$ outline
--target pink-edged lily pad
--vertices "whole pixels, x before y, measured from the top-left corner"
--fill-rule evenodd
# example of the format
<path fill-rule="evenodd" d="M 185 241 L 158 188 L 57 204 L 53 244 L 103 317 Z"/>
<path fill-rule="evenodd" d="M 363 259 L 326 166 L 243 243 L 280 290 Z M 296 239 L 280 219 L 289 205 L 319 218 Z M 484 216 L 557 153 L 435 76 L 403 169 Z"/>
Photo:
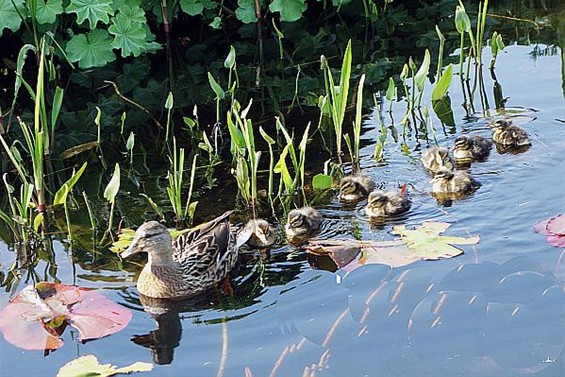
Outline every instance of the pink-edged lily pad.
<path fill-rule="evenodd" d="M 82 341 L 100 338 L 120 331 L 128 324 L 132 317 L 132 311 L 112 301 L 99 292 L 79 287 L 56 283 L 42 282 L 34 286 L 27 286 L 0 311 L 0 330 L 8 342 L 18 347 L 28 350 L 49 350 L 56 349 L 62 346 L 63 342 L 59 335 L 64 331 L 67 324 L 76 328 L 79 333 L 78 339 Z"/>
<path fill-rule="evenodd" d="M 565 246 L 565 215 L 561 214 L 553 217 L 539 222 L 534 225 L 534 232 L 541 233 L 546 235 L 546 241 L 550 244 L 557 247 L 564 248 Z"/>

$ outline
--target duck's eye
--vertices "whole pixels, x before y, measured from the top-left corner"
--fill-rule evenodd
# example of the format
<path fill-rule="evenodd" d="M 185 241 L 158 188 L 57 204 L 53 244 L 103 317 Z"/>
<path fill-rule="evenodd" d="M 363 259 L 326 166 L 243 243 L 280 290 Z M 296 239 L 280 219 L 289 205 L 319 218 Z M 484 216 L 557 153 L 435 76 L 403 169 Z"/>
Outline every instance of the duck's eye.
<path fill-rule="evenodd" d="M 304 221 L 302 216 L 299 216 L 292 218 L 290 222 L 293 227 L 298 227 L 302 226 Z"/>

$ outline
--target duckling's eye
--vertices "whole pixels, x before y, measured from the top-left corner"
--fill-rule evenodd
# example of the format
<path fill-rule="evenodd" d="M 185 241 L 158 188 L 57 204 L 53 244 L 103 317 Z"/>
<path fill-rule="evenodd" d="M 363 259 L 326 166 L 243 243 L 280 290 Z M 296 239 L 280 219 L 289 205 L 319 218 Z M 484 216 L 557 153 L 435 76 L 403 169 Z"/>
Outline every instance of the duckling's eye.
<path fill-rule="evenodd" d="M 291 219 L 291 225 L 294 227 L 299 227 L 303 225 L 303 218 L 302 216 L 298 216 Z"/>

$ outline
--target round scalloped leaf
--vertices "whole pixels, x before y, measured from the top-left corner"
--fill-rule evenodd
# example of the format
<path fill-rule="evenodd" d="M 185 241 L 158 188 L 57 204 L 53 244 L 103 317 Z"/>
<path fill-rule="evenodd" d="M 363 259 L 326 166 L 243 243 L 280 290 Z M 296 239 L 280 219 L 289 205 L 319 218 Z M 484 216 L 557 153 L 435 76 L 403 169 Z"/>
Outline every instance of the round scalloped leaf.
<path fill-rule="evenodd" d="M 77 34 L 68 42 L 65 49 L 67 53 L 69 60 L 73 62 L 78 62 L 80 68 L 84 69 L 94 67 L 100 67 L 104 66 L 108 63 L 114 61 L 116 57 L 112 49 L 112 39 L 106 30 L 96 29 L 86 34 Z"/>
<path fill-rule="evenodd" d="M 26 15 L 26 11 L 23 0 L 13 0 L 13 4 L 11 0 L 0 0 L 0 36 L 5 28 L 7 28 L 14 32 L 16 32 L 20 27 L 21 19 L 18 12 L 24 16 Z"/>
<path fill-rule="evenodd" d="M 109 32 L 115 36 L 114 40 L 112 43 L 112 47 L 121 49 L 121 54 L 123 58 L 131 55 L 138 56 L 144 52 L 146 43 L 146 33 L 142 23 L 135 21 L 119 12 L 117 16 L 112 19 L 112 24 L 108 29 Z"/>
<path fill-rule="evenodd" d="M 39 24 L 46 24 L 55 23 L 57 16 L 63 13 L 62 0 L 46 0 L 48 1 L 41 0 L 37 0 L 37 8 L 36 19 Z"/>
<path fill-rule="evenodd" d="M 275 12 L 280 12 L 281 21 L 292 22 L 300 19 L 307 6 L 304 0 L 274 0 L 269 6 L 270 11 Z"/>
<path fill-rule="evenodd" d="M 65 10 L 68 13 L 76 13 L 77 17 L 77 24 L 81 24 L 88 19 L 90 28 L 91 30 L 95 28 L 98 21 L 102 21 L 105 25 L 109 23 L 109 16 L 113 15 L 112 0 L 72 0 Z"/>
<path fill-rule="evenodd" d="M 244 23 L 250 23 L 257 22 L 257 18 L 255 10 L 254 0 L 238 0 L 238 7 L 235 12 L 237 19 Z"/>
<path fill-rule="evenodd" d="M 57 374 L 57 377 L 95 376 L 102 377 L 112 376 L 118 374 L 128 374 L 134 372 L 138 372 L 151 371 L 153 368 L 153 364 L 140 362 L 135 363 L 126 367 L 118 368 L 110 364 L 100 364 L 94 355 L 85 355 L 71 361 L 61 367 Z"/>

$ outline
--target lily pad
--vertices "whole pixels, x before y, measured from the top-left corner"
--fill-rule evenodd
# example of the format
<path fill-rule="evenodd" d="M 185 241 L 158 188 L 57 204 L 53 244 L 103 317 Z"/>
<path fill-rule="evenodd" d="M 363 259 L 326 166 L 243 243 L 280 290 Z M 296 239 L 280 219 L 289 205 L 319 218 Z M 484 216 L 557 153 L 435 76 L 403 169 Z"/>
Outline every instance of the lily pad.
<path fill-rule="evenodd" d="M 70 377 L 87 376 L 106 377 L 118 374 L 128 374 L 134 372 L 141 372 L 150 371 L 154 368 L 152 363 L 137 362 L 126 367 L 118 368 L 110 364 L 100 364 L 94 355 L 85 355 L 73 360 L 61 367 L 56 377 Z"/>
<path fill-rule="evenodd" d="M 428 260 L 436 260 L 442 258 L 450 258 L 462 254 L 464 251 L 451 244 L 476 244 L 480 240 L 479 236 L 466 237 L 456 237 L 442 236 L 439 234 L 445 232 L 452 224 L 440 222 L 423 222 L 422 226 L 416 226 L 414 230 L 406 229 L 405 225 L 396 226 L 392 229 L 392 233 L 399 235 L 401 240 L 405 241 L 409 248 L 417 255 L 423 259 Z"/>
<path fill-rule="evenodd" d="M 557 247 L 564 248 L 565 246 L 565 215 L 561 214 L 553 217 L 539 222 L 534 225 L 534 232 L 541 233 L 546 235 L 546 241 L 550 244 Z"/>
<path fill-rule="evenodd" d="M 30 285 L 26 287 L 16 296 L 0 312 L 0 330 L 8 342 L 18 347 L 28 350 L 56 349 L 62 346 L 63 342 L 59 335 L 64 331 L 66 325 L 70 325 L 77 329 L 79 333 L 78 339 L 82 341 L 104 337 L 122 330 L 131 321 L 132 311 L 110 300 L 98 292 L 75 286 L 46 282 L 41 282 L 35 286 Z"/>

